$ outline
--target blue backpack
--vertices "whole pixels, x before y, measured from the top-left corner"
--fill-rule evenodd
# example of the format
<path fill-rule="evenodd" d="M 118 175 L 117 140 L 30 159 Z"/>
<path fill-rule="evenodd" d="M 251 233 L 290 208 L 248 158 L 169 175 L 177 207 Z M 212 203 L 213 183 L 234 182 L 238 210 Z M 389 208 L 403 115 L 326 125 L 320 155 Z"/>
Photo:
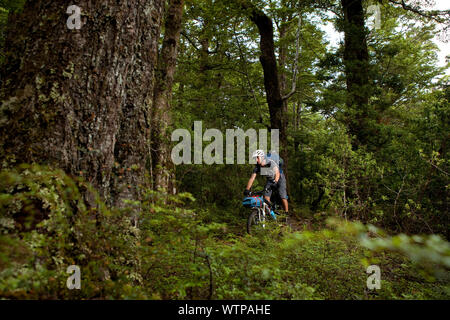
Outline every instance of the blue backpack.
<path fill-rule="evenodd" d="M 244 207 L 251 208 L 258 207 L 262 207 L 264 200 L 262 196 L 251 196 L 249 197 L 245 197 L 242 203 Z"/>
<path fill-rule="evenodd" d="M 277 163 L 279 167 L 280 173 L 283 173 L 283 168 L 284 162 L 283 160 L 276 151 L 269 151 L 266 156 L 266 157 L 268 160 L 272 160 L 276 163 Z"/>

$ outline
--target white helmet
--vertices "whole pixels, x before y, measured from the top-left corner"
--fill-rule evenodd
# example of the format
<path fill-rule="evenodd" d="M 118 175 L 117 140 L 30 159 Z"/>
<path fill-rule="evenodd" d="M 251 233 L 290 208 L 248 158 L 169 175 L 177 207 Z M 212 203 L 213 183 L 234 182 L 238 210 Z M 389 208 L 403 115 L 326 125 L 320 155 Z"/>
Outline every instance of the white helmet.
<path fill-rule="evenodd" d="M 259 149 L 259 150 L 254 151 L 252 155 L 252 158 L 261 157 L 265 157 L 265 153 L 264 151 Z"/>

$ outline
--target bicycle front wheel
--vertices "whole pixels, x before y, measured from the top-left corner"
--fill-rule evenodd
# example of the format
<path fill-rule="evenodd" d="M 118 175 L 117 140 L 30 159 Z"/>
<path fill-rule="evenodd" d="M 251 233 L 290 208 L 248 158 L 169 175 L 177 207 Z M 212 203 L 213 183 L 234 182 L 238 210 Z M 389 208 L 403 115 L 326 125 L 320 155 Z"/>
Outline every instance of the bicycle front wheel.
<path fill-rule="evenodd" d="M 263 215 L 261 211 L 261 214 L 257 208 L 254 208 L 248 218 L 247 225 L 247 230 L 248 234 L 255 234 L 265 229 L 266 225 L 266 223 L 264 215 Z"/>

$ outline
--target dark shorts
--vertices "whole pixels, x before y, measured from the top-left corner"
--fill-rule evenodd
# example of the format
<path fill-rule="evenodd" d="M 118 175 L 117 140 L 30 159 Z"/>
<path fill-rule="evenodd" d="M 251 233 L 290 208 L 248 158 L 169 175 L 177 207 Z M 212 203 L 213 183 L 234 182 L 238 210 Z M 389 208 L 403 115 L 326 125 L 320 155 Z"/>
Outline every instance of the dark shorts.
<path fill-rule="evenodd" d="M 278 183 L 278 192 L 281 199 L 287 199 L 286 182 L 286 180 L 284 174 L 281 174 Z M 262 195 L 270 197 L 271 196 L 273 191 L 271 187 L 271 182 L 272 184 L 273 180 L 267 180 L 265 187 L 264 194 Z"/>

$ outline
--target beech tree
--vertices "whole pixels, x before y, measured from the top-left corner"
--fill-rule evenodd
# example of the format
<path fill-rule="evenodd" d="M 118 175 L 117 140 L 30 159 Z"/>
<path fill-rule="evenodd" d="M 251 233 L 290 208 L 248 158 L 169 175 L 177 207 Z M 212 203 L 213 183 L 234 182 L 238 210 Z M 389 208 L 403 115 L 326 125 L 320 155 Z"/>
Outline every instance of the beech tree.
<path fill-rule="evenodd" d="M 172 87 L 176 64 L 177 54 L 182 22 L 184 0 L 169 0 L 169 3 L 165 20 L 165 27 L 163 44 L 161 51 L 158 56 L 158 63 L 156 75 L 156 83 L 153 98 L 152 123 L 152 167 L 155 186 L 167 189 L 170 192 L 174 193 L 173 182 L 174 178 L 173 167 L 170 156 L 170 138 L 167 130 L 171 122 L 171 110 L 170 105 L 172 93 Z"/>
<path fill-rule="evenodd" d="M 81 0 L 76 3 L 81 13 L 77 16 L 76 10 L 68 14 L 67 1 L 26 1 L 22 13 L 10 14 L 5 44 L 5 62 L 1 71 L 1 88 L 0 159 L 3 167 L 16 163 L 39 163 L 57 167 L 74 176 L 82 176 L 99 190 L 101 197 L 113 204 L 120 205 L 123 199 L 138 198 L 139 188 L 149 184 L 145 175 L 146 166 L 149 161 L 150 113 L 154 83 L 153 79 L 163 6 L 163 0 L 88 1 Z M 79 19 L 79 29 L 69 29 L 70 24 Z M 93 198 L 86 192 L 86 200 L 92 204 Z"/>

